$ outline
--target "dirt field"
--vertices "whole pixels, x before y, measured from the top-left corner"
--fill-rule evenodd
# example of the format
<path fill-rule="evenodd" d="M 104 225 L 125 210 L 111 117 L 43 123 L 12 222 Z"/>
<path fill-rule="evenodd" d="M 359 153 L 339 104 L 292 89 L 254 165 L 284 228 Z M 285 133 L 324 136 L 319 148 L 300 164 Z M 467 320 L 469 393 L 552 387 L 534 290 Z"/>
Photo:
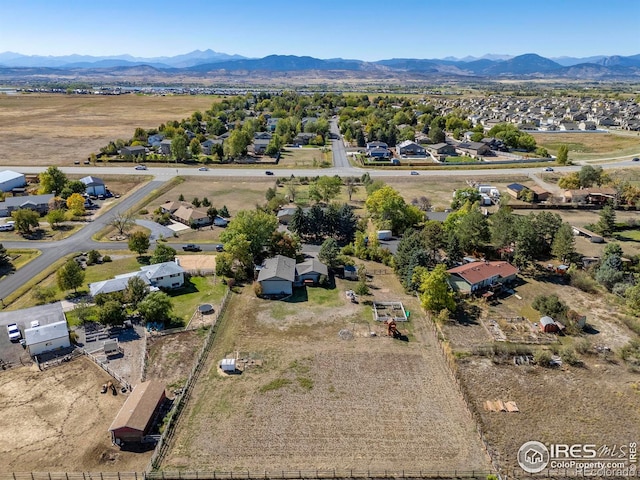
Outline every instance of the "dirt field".
<path fill-rule="evenodd" d="M 188 377 L 197 354 L 203 346 L 205 330 L 191 330 L 170 335 L 160 336 L 150 336 L 147 341 L 148 363 L 146 379 L 159 381 L 166 385 L 170 395 L 172 390 L 181 388 Z"/>
<path fill-rule="evenodd" d="M 35 367 L 21 367 L 0 373 L 0 400 L 4 414 L 0 418 L 0 436 L 2 447 L 0 458 L 0 471 L 143 471 L 150 457 L 150 452 L 144 453 L 126 452 L 112 446 L 108 429 L 125 400 L 125 396 L 100 395 L 100 385 L 111 379 L 106 373 L 86 358 L 81 358 L 41 372 Z"/>
<path fill-rule="evenodd" d="M 201 271 L 215 271 L 216 265 L 216 255 L 201 255 L 178 255 L 177 257 L 181 265 L 185 270 L 190 271 L 200 270 Z"/>
<path fill-rule="evenodd" d="M 180 120 L 190 116 L 196 110 L 205 111 L 217 100 L 209 96 L 146 96 L 132 95 L 110 96 L 42 94 L 0 95 L 0 142 L 3 146 L 0 161 L 1 165 L 73 165 L 73 161 L 85 161 L 92 152 L 96 153 L 111 140 L 131 138 L 136 127 L 150 129 L 170 120 Z"/>
<path fill-rule="evenodd" d="M 408 335 L 409 343 L 382 336 L 382 326 L 372 324 L 371 307 L 348 303 L 343 292 L 354 284 L 338 281 L 337 291 L 309 292 L 309 301 L 297 303 L 273 302 L 257 299 L 249 287 L 233 299 L 192 401 L 183 416 L 171 451 L 162 468 L 169 470 L 187 466 L 194 469 L 273 471 L 296 469 L 329 469 L 414 470 L 490 469 L 473 425 L 446 371 L 432 335 L 428 334 L 415 299 L 401 296 L 412 313 L 410 325 L 399 325 L 401 332 Z M 223 377 L 216 367 L 221 358 L 236 351 L 264 359 L 263 366 L 250 369 L 238 376 Z M 388 300 L 399 298 L 400 286 L 392 274 L 376 276 L 372 285 L 375 298 Z M 350 331 L 354 339 L 344 340 L 338 334 L 342 328 Z M 379 335 L 371 337 L 369 331 L 376 331 Z"/>

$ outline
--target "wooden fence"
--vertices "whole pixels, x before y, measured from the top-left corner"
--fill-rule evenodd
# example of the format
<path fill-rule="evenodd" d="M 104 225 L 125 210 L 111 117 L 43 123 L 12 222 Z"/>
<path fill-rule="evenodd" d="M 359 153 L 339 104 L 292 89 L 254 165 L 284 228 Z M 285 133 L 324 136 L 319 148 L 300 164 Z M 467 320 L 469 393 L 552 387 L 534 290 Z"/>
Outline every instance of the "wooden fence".
<path fill-rule="evenodd" d="M 122 377 L 110 368 L 109 368 L 107 364 L 102 362 L 95 356 L 87 351 L 83 349 L 83 353 L 90 359 L 104 370 L 116 380 L 120 383 L 120 385 L 130 391 L 132 390 L 132 386 Z"/>
<path fill-rule="evenodd" d="M 198 355 L 195 363 L 183 388 L 174 401 L 171 409 L 167 414 L 165 418 L 166 421 L 164 429 L 146 469 L 146 473 L 149 474 L 159 467 L 164 457 L 168 452 L 170 441 L 173 436 L 181 413 L 184 409 L 192 393 L 194 386 L 205 363 L 219 327 L 219 321 L 224 317 L 232 291 L 228 289 L 221 303 L 219 310 L 214 314 L 215 318 L 206 338 L 203 346 Z"/>

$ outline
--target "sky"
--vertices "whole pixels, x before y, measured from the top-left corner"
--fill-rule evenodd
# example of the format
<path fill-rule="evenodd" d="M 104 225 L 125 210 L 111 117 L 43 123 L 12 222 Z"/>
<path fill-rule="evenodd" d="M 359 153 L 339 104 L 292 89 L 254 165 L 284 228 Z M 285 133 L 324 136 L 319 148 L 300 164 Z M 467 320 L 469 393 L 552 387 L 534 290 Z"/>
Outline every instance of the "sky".
<path fill-rule="evenodd" d="M 172 56 L 205 49 L 256 58 L 272 54 L 310 56 L 326 59 L 337 57 L 370 61 L 392 58 L 433 58 L 479 56 L 489 53 L 515 55 L 534 53 L 547 57 L 640 54 L 640 0 L 363 0 L 324 0 L 315 2 L 302 0 L 192 0 L 179 2 L 162 0 L 116 0 L 102 1 L 80 0 L 19 0 L 0 4 L 0 52 L 10 51 L 28 55 L 56 56 L 74 54 L 101 56 L 128 54 L 138 57 Z"/>

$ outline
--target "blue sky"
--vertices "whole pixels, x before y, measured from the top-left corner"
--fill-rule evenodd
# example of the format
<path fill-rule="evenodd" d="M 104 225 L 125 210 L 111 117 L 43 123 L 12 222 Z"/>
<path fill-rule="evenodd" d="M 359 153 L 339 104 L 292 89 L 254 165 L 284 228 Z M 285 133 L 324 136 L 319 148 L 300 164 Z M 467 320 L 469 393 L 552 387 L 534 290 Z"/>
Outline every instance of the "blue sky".
<path fill-rule="evenodd" d="M 532 52 L 548 57 L 606 55 L 631 55 L 640 53 L 640 0 L 440 0 L 324 0 L 315 2 L 302 0 L 190 0 L 181 2 L 160 0 L 116 0 L 102 1 L 80 0 L 17 0 L 0 7 L 0 52 L 12 51 L 30 55 L 65 55 L 74 53 L 101 56 L 127 53 L 142 57 L 170 56 L 209 48 L 215 51 L 252 57 L 261 57 L 271 54 L 307 55 L 325 59 L 338 57 L 376 60 L 396 57 L 431 58 L 478 56 L 488 53 L 517 55 Z"/>

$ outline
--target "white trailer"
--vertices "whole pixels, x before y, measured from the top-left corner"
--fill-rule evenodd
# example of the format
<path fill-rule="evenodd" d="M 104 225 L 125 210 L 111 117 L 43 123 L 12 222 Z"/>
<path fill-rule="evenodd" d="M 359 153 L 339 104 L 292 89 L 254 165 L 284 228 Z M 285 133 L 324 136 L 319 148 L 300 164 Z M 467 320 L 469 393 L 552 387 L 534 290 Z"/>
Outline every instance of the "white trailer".
<path fill-rule="evenodd" d="M 390 230 L 381 230 L 377 231 L 377 236 L 378 240 L 391 240 L 392 238 L 392 231 Z"/>

